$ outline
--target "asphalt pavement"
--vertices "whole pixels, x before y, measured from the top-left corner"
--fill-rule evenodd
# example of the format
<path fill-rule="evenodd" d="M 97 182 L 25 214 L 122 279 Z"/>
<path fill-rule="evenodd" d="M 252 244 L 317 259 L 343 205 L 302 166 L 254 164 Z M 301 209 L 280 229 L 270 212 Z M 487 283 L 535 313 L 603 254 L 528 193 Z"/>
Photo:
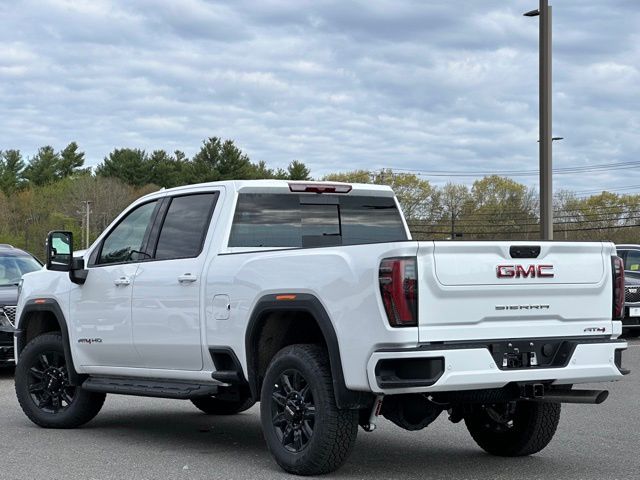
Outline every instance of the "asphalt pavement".
<path fill-rule="evenodd" d="M 110 395 L 97 418 L 85 427 L 74 430 L 44 430 L 30 423 L 20 410 L 14 395 L 12 371 L 2 371 L 0 375 L 0 479 L 101 479 L 251 479 L 296 478 L 283 473 L 272 460 L 263 442 L 257 407 L 235 417 L 215 417 L 202 414 L 186 401 L 174 401 Z M 564 405 L 559 431 L 549 446 L 539 454 L 524 458 L 497 458 L 485 454 L 474 444 L 463 424 L 452 425 L 443 414 L 434 424 L 419 432 L 405 432 L 384 419 L 374 433 L 360 432 L 354 452 L 341 470 L 324 478 L 517 479 L 585 479 L 639 479 L 640 473 L 640 341 L 634 341 L 625 355 L 625 365 L 633 370 L 623 381 L 594 387 L 610 389 L 611 395 L 603 405 Z"/>

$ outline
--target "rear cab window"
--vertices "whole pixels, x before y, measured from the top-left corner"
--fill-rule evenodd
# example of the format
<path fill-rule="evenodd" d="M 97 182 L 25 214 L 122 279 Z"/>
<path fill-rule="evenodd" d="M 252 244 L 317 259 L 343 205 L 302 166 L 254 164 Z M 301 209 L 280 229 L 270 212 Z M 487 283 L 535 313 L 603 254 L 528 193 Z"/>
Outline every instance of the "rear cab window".
<path fill-rule="evenodd" d="M 386 242 L 405 241 L 409 239 L 400 213 L 393 197 L 362 195 L 305 194 L 285 193 L 239 193 L 228 245 L 231 248 L 298 248 L 351 245 Z"/>
<path fill-rule="evenodd" d="M 216 203 L 218 192 L 212 193 L 202 193 L 179 196 L 171 198 L 167 212 L 162 225 L 153 257 L 156 260 L 168 260 L 184 258 L 195 258 L 201 253 L 209 224 Z"/>

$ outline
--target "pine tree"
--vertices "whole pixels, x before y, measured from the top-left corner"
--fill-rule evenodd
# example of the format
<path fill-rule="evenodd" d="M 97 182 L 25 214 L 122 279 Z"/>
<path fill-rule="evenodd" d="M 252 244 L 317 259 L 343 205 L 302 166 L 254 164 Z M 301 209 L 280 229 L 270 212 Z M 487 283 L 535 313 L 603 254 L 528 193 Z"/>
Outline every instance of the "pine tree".
<path fill-rule="evenodd" d="M 7 196 L 10 195 L 23 186 L 24 182 L 22 175 L 25 167 L 25 163 L 19 150 L 8 150 L 0 153 L 0 188 Z"/>

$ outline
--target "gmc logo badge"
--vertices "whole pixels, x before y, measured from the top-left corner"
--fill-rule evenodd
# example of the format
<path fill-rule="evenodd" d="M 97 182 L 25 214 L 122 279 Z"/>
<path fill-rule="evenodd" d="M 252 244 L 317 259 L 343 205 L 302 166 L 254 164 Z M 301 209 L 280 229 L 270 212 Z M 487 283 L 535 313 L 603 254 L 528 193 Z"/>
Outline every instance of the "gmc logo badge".
<path fill-rule="evenodd" d="M 496 270 L 498 278 L 550 278 L 554 277 L 553 265 L 530 265 L 526 266 L 520 265 L 498 265 Z"/>

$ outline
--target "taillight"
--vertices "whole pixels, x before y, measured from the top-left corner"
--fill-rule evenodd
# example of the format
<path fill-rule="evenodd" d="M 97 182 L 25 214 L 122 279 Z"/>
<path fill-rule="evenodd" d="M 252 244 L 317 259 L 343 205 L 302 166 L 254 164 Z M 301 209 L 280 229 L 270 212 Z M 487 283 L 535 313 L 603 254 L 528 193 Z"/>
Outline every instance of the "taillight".
<path fill-rule="evenodd" d="M 625 295 L 624 282 L 624 262 L 619 256 L 612 256 L 613 289 L 613 314 L 612 312 L 613 319 L 619 319 L 623 318 L 624 312 Z"/>
<path fill-rule="evenodd" d="M 418 296 L 417 273 L 417 262 L 415 257 L 383 258 L 379 270 L 379 282 L 382 299 L 389 322 L 392 327 L 405 327 L 418 326 Z"/>

